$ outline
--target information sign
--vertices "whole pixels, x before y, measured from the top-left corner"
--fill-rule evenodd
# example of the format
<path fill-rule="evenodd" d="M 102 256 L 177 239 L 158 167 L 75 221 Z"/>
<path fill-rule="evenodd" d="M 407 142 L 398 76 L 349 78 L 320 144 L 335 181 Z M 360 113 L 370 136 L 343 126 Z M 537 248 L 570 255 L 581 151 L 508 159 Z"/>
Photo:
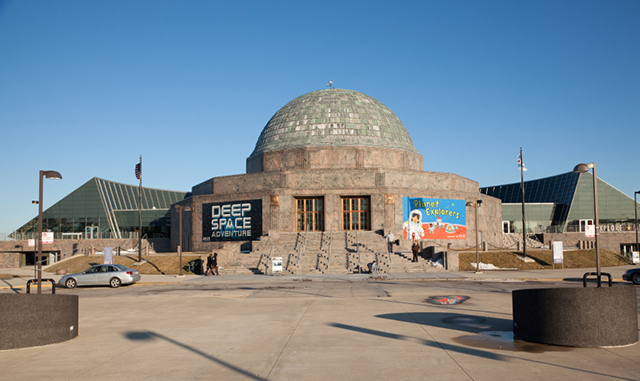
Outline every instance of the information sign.
<path fill-rule="evenodd" d="M 104 250 L 104 264 L 113 264 L 113 252 L 112 247 L 105 247 Z"/>
<path fill-rule="evenodd" d="M 636 264 L 640 263 L 640 252 L 636 251 L 632 252 L 632 260 L 634 264 Z"/>
<path fill-rule="evenodd" d="M 282 262 L 282 257 L 272 257 L 272 271 L 274 274 L 277 273 L 282 273 L 282 266 L 283 260 Z"/>
<path fill-rule="evenodd" d="M 595 237 L 595 225 L 586 225 L 585 228 L 585 237 Z"/>
<path fill-rule="evenodd" d="M 553 263 L 556 264 L 562 264 L 563 262 L 563 242 L 561 241 L 554 241 L 553 244 Z"/>
<path fill-rule="evenodd" d="M 42 243 L 45 244 L 53 244 L 54 242 L 54 233 L 52 232 L 43 232 L 42 235 Z"/>

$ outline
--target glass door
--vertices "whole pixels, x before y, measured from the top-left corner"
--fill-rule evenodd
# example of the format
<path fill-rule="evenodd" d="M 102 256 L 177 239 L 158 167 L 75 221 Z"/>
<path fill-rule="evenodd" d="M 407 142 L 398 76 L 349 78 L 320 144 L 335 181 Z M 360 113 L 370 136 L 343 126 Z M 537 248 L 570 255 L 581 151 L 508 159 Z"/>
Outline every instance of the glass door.
<path fill-rule="evenodd" d="M 86 226 L 85 229 L 85 239 L 97 239 L 98 237 L 98 226 Z"/>

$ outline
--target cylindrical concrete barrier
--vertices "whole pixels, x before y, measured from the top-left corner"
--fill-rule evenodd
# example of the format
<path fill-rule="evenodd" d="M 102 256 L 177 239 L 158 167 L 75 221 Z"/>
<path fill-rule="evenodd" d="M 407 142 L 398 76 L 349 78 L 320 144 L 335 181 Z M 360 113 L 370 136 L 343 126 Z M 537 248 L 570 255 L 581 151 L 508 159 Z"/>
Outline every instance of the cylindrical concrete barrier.
<path fill-rule="evenodd" d="M 39 346 L 57 343 L 69 340 L 78 336 L 78 295 L 26 294 L 0 294 L 0 345 L 0 350 Z"/>
<path fill-rule="evenodd" d="M 592 287 L 588 288 L 564 288 L 530 289 L 513 291 L 512 296 L 514 339 L 539 343 L 579 347 L 596 347 L 629 345 L 638 342 L 638 322 L 636 292 L 634 287 L 605 287 L 599 288 Z"/>

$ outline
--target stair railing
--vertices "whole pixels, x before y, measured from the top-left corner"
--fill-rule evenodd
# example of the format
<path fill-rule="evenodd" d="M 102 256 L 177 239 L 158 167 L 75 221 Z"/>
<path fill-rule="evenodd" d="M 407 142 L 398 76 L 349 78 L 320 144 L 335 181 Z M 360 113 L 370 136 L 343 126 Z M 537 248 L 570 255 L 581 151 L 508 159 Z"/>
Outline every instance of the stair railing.
<path fill-rule="evenodd" d="M 305 228 L 305 232 L 303 245 L 300 247 L 299 247 L 297 259 L 296 269 L 296 273 L 299 274 L 299 265 L 301 253 L 301 251 L 303 255 L 306 245 L 308 231 L 309 225 L 308 227 L 308 223 Z"/>
<path fill-rule="evenodd" d="M 331 252 L 332 238 L 332 231 L 330 231 L 329 240 L 329 244 L 327 260 L 327 272 L 329 271 L 330 263 Z"/>
<path fill-rule="evenodd" d="M 392 259 L 392 255 L 393 255 L 392 251 L 389 250 L 389 246 L 390 246 L 386 240 L 386 237 L 385 239 L 385 243 L 386 245 L 389 263 L 389 271 L 391 274 L 392 270 L 392 264 L 393 266 Z"/>
<path fill-rule="evenodd" d="M 358 273 L 361 274 L 361 262 L 359 246 L 358 237 L 358 230 L 355 230 L 356 249 L 357 250 L 358 262 Z"/>

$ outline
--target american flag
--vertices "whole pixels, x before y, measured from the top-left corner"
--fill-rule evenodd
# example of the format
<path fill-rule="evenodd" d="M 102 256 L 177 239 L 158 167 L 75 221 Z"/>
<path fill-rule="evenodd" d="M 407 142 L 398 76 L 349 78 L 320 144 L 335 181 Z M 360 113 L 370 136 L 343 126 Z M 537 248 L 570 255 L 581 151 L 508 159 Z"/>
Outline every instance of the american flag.
<path fill-rule="evenodd" d="M 141 165 L 139 162 L 135 167 L 135 173 L 136 179 L 138 179 L 139 181 L 141 174 Z"/>

